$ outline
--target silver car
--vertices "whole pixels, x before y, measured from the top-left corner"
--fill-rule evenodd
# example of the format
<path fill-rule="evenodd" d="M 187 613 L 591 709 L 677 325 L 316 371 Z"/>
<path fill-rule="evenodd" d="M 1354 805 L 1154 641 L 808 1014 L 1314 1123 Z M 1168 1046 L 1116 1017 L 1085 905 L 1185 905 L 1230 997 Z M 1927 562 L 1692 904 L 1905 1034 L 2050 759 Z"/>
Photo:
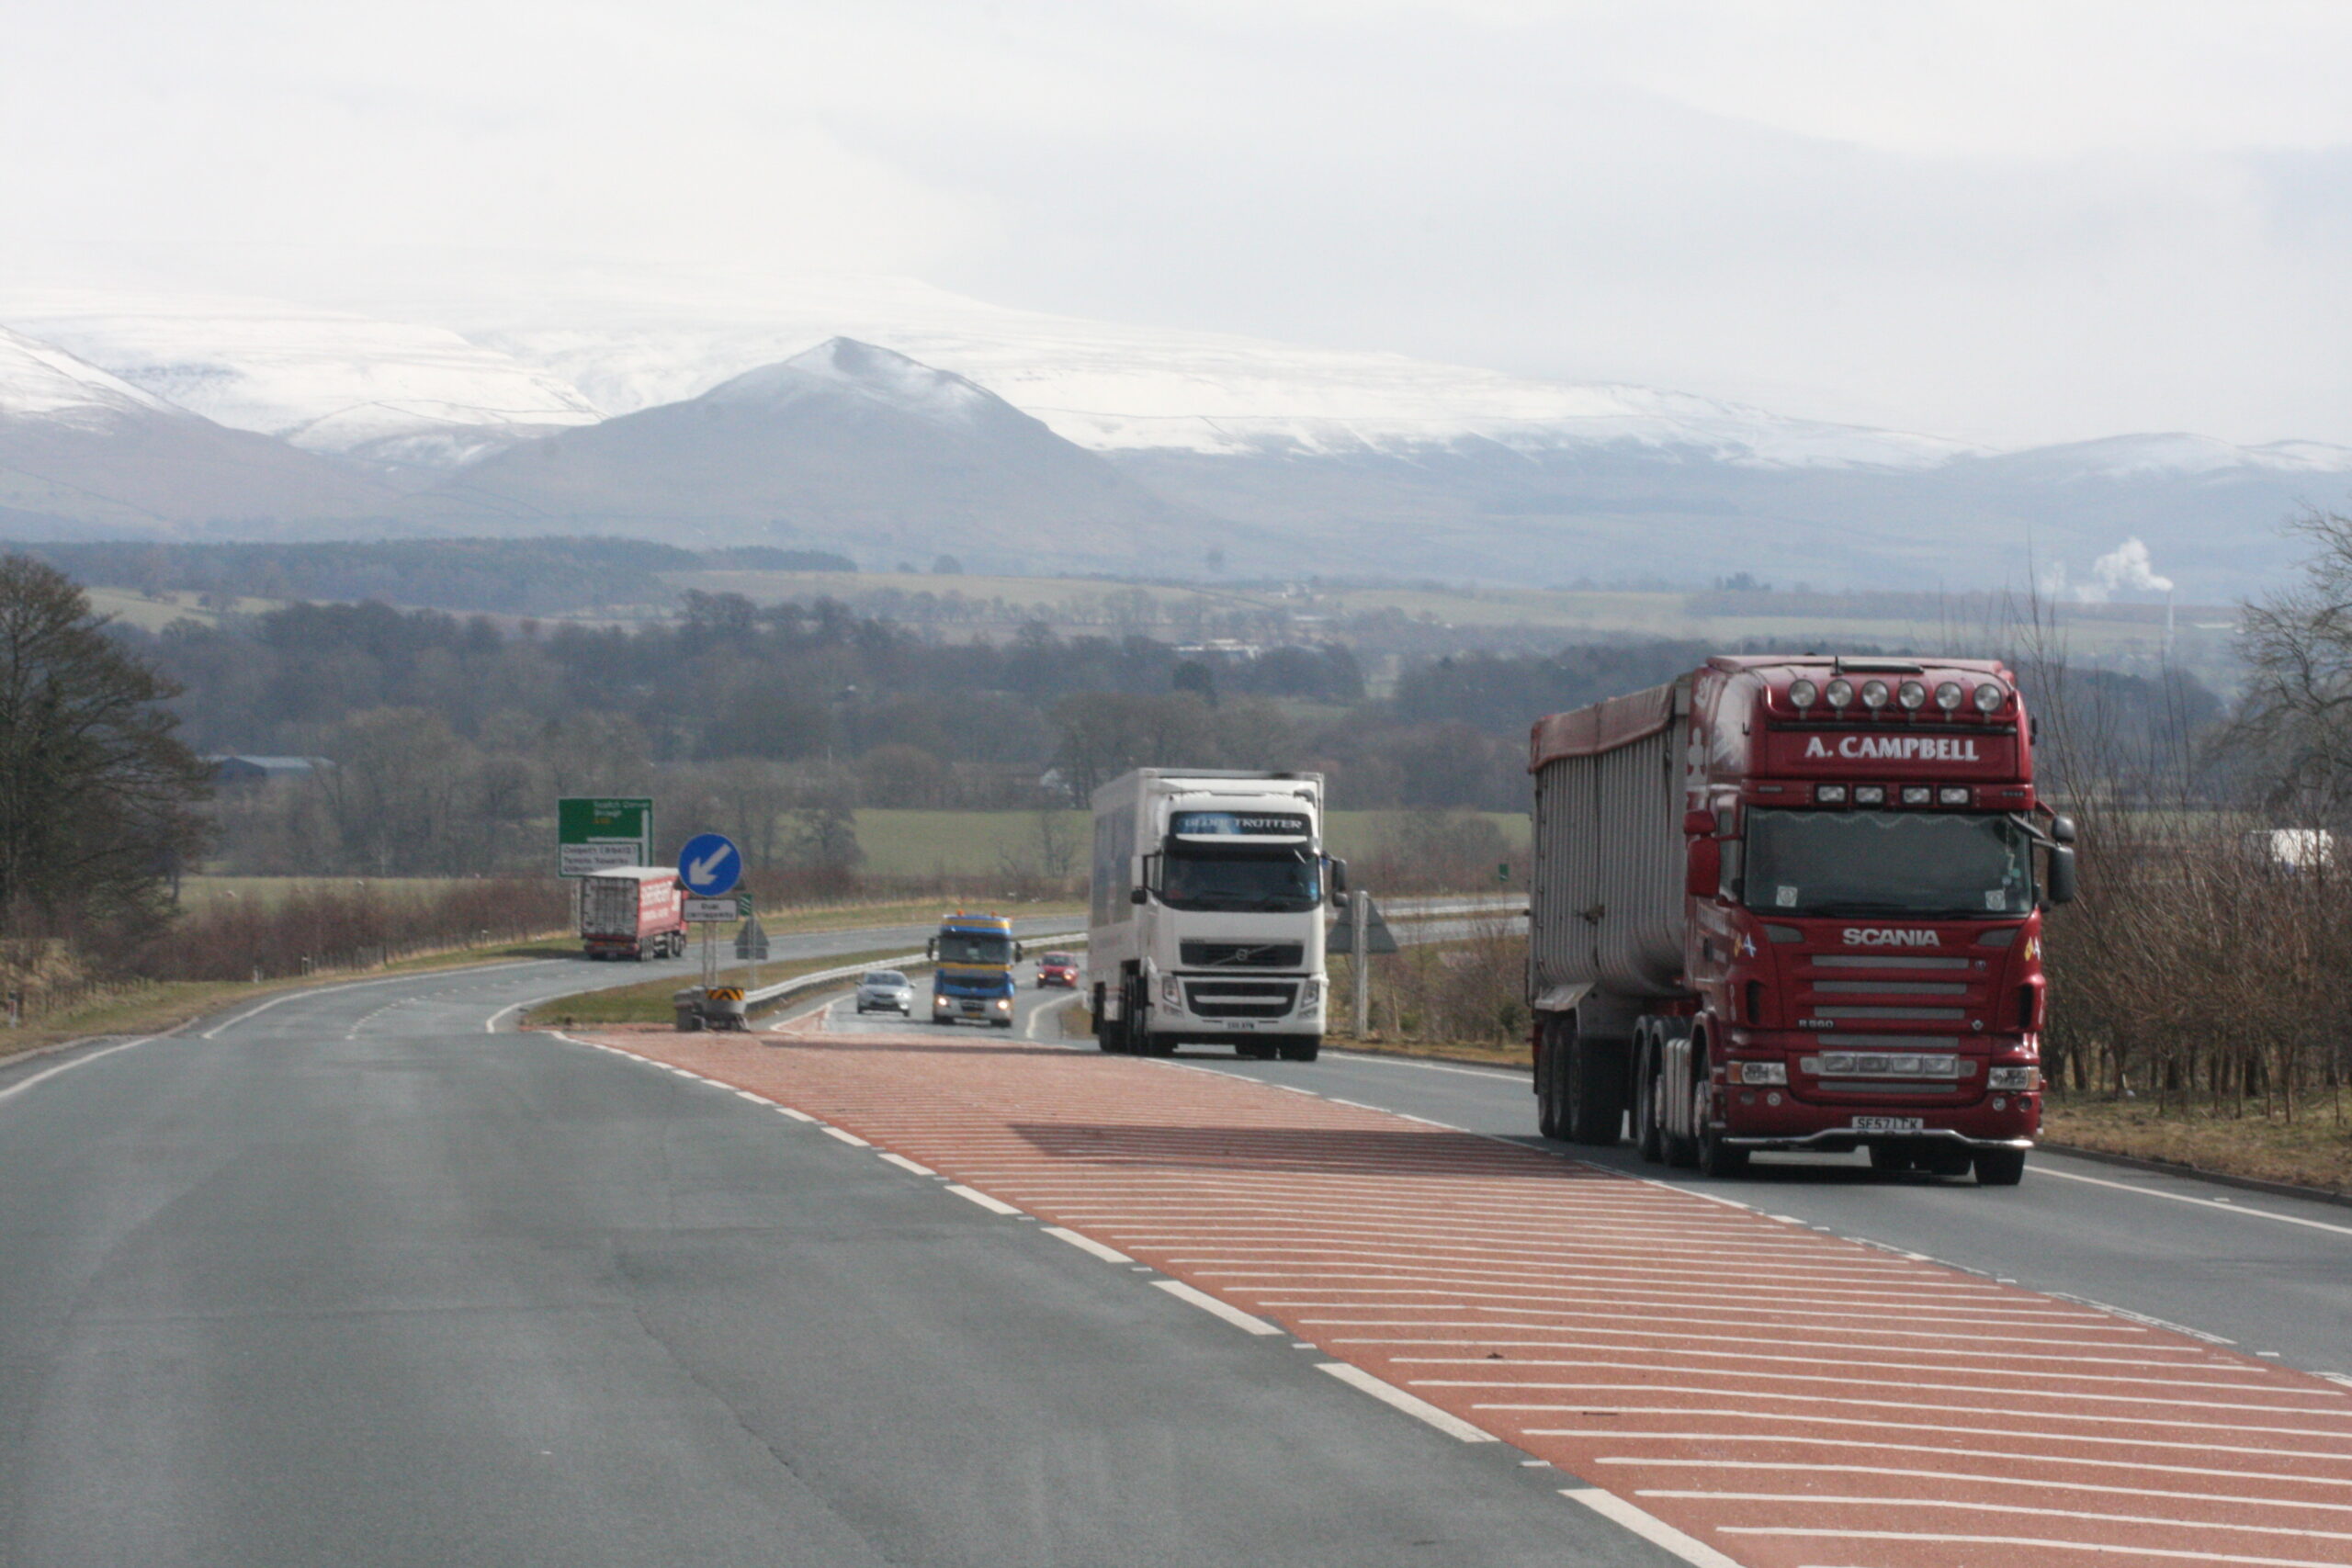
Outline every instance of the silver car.
<path fill-rule="evenodd" d="M 872 1011 L 894 1011 L 911 1018 L 915 993 L 906 976 L 897 971 L 872 971 L 864 975 L 855 993 L 855 1009 L 860 1015 Z"/>

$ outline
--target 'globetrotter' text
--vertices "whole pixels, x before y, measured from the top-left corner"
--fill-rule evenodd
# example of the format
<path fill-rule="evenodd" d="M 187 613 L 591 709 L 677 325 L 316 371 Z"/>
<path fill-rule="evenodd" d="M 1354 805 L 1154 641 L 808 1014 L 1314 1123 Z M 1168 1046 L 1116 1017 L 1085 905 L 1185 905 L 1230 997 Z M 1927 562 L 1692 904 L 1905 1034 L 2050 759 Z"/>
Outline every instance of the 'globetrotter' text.
<path fill-rule="evenodd" d="M 1900 761 L 1978 761 L 1974 737 L 1934 737 L 1912 735 L 1849 736 L 1838 739 L 1834 754 L 1848 759 Z M 1804 755 L 1809 759 L 1829 757 L 1834 753 L 1820 736 L 1809 738 Z"/>

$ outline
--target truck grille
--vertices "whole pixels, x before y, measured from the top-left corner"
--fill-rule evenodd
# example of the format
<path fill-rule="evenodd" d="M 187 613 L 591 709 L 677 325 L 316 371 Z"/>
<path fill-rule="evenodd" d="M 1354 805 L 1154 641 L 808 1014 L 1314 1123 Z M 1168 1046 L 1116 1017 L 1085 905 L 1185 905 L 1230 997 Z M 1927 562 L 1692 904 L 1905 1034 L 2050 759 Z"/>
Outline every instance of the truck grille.
<path fill-rule="evenodd" d="M 1203 1019 L 1272 1020 L 1287 1016 L 1295 1007 L 1297 991 L 1296 982 L 1227 980 L 1187 980 L 1183 985 L 1187 1010 Z"/>
<path fill-rule="evenodd" d="M 1180 960 L 1186 967 L 1216 967 L 1296 968 L 1304 963 L 1304 946 L 1296 942 L 1262 942 L 1204 941 L 1186 941 L 1180 942 Z"/>

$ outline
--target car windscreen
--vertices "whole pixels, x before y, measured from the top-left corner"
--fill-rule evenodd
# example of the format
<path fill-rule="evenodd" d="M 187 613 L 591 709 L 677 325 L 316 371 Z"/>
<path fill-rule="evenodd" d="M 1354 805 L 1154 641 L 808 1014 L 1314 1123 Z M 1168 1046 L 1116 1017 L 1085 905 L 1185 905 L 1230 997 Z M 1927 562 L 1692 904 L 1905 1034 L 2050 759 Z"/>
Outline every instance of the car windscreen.
<path fill-rule="evenodd" d="M 1040 955 L 1037 962 L 1042 965 L 1065 967 L 1073 965 L 1075 961 L 1073 955 L 1063 953 L 1046 953 Z"/>
<path fill-rule="evenodd" d="M 1746 907 L 1759 912 L 1823 916 L 1982 917 L 2029 913 L 2035 903 L 2030 838 L 2022 827 L 2008 817 L 1917 812 L 1750 810 L 1747 821 L 1744 880 Z"/>
<path fill-rule="evenodd" d="M 903 987 L 908 984 L 906 976 L 899 972 L 883 971 L 867 973 L 863 978 L 862 984 L 868 987 Z"/>
<path fill-rule="evenodd" d="M 1012 942 L 1009 936 L 999 933 L 943 931 L 937 941 L 937 958 L 944 963 L 1006 964 L 1011 964 Z"/>

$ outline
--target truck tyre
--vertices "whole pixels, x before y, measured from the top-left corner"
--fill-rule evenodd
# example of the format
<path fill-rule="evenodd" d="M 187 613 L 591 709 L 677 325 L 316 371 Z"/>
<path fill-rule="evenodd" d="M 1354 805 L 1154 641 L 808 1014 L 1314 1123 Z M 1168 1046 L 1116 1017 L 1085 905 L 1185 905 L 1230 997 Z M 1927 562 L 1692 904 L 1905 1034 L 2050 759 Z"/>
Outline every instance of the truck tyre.
<path fill-rule="evenodd" d="M 1561 1032 L 1556 1022 L 1547 1021 L 1536 1049 L 1533 1076 L 1533 1085 L 1537 1104 L 1539 1134 L 1545 1139 L 1557 1140 L 1565 1136 L 1555 1086 L 1558 1064 L 1562 1050 Z"/>
<path fill-rule="evenodd" d="M 1570 1142 L 1588 1146 L 1612 1147 L 1619 1142 L 1623 1112 L 1623 1050 L 1616 1042 L 1595 1040 L 1577 1033 L 1571 1035 L 1564 1066 L 1562 1123 Z"/>
<path fill-rule="evenodd" d="M 1115 1054 L 1115 1026 L 1104 1019 L 1103 1012 L 1104 987 L 1097 984 L 1092 989 L 1091 1013 L 1093 1032 L 1100 1051 L 1106 1054 Z"/>
<path fill-rule="evenodd" d="M 1743 1174 L 1748 1167 L 1748 1150 L 1729 1145 L 1723 1132 L 1712 1124 L 1712 1082 L 1707 1062 L 1694 1051 L 1693 1068 L 1694 1082 L 1692 1115 L 1696 1147 L 1695 1165 L 1702 1175 L 1713 1179 L 1732 1178 Z"/>
<path fill-rule="evenodd" d="M 1312 1063 L 1318 1059 L 1320 1042 L 1319 1038 L 1294 1042 L 1286 1041 L 1280 1044 L 1279 1053 L 1283 1060 L 1289 1062 Z"/>
<path fill-rule="evenodd" d="M 1637 1152 L 1642 1159 L 1652 1164 L 1663 1163 L 1667 1156 L 1658 1098 L 1660 1061 L 1655 1032 L 1642 1038 L 1635 1053 L 1635 1091 L 1633 1115 Z"/>
<path fill-rule="evenodd" d="M 2026 1167 L 2027 1150 L 2002 1148 L 1976 1151 L 1973 1160 L 1977 1184 L 1987 1187 L 2012 1187 L 2019 1184 Z"/>

